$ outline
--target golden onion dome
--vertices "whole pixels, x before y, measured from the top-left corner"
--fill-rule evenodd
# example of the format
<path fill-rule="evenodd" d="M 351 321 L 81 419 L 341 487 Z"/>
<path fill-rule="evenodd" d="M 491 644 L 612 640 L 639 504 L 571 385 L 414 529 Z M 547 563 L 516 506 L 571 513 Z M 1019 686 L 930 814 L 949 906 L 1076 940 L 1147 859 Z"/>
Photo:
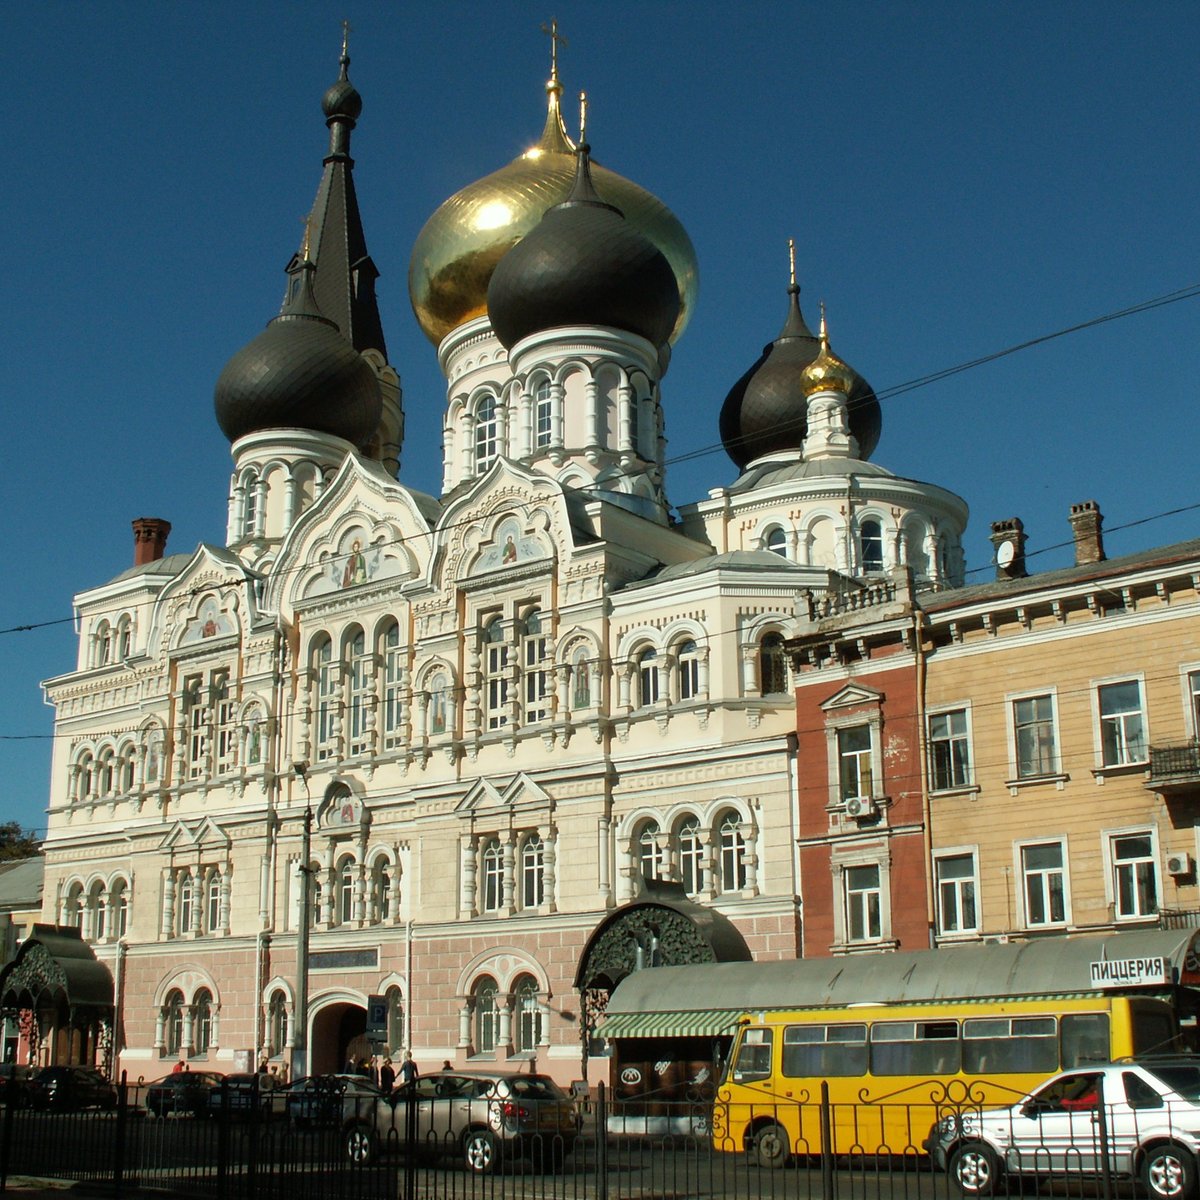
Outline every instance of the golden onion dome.
<path fill-rule="evenodd" d="M 824 306 L 822 302 L 819 335 L 820 348 L 817 357 L 805 367 L 802 373 L 802 389 L 807 397 L 821 391 L 840 392 L 848 397 L 855 383 L 855 372 L 831 351 L 828 339 Z"/>
<path fill-rule="evenodd" d="M 554 70 L 547 86 L 548 114 L 539 142 L 504 167 L 466 187 L 442 203 L 425 224 L 414 245 L 409 266 L 409 295 L 414 312 L 426 336 L 437 346 L 450 331 L 472 319 L 486 314 L 488 285 L 499 259 L 539 223 L 546 210 L 566 200 L 576 175 L 575 146 L 565 131 L 560 108 L 561 85 Z M 697 297 L 698 271 L 694 247 L 679 220 L 658 198 L 625 177 L 592 162 L 592 177 L 599 196 L 621 210 L 629 223 L 652 241 L 669 261 L 681 295 L 679 315 L 669 340 L 673 343 L 686 327 Z"/>

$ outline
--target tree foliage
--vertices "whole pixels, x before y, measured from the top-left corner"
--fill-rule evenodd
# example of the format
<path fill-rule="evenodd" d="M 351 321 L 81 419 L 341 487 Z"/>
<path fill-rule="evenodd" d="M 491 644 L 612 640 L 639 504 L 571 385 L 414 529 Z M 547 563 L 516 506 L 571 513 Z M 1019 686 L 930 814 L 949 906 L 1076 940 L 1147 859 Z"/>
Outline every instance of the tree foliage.
<path fill-rule="evenodd" d="M 0 862 L 28 857 L 38 853 L 40 846 L 40 842 L 33 832 L 25 829 L 16 821 L 0 822 Z"/>

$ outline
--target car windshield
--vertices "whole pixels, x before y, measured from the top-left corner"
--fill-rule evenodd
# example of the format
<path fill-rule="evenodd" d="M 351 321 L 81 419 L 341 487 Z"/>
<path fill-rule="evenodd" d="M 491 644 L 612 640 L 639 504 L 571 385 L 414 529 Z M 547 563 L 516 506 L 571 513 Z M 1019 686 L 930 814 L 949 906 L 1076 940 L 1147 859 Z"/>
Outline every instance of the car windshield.
<path fill-rule="evenodd" d="M 1179 1064 L 1181 1065 L 1158 1065 L 1146 1068 L 1149 1072 L 1164 1083 L 1181 1097 L 1191 1102 L 1200 1102 L 1200 1065 Z"/>

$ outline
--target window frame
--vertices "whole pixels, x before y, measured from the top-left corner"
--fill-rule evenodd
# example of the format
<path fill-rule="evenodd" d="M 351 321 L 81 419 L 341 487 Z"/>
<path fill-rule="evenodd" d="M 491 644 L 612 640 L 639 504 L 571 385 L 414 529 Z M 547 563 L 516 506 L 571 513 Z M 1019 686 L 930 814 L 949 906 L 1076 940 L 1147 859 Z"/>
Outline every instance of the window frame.
<path fill-rule="evenodd" d="M 878 861 L 846 864 L 843 869 L 842 901 L 844 910 L 844 926 L 845 942 L 852 945 L 877 943 L 884 939 L 884 915 L 885 899 L 883 871 Z M 874 872 L 874 882 L 863 886 L 855 886 L 854 872 Z M 856 933 L 856 923 L 862 927 Z"/>
<path fill-rule="evenodd" d="M 926 741 L 930 791 L 935 794 L 970 790 L 976 787 L 973 768 L 971 705 L 964 704 L 940 708 L 927 714 Z M 950 722 L 961 716 L 962 730 L 948 728 L 944 734 L 934 734 L 934 723 L 943 720 Z M 940 757 L 937 748 L 945 746 L 945 750 Z"/>
<path fill-rule="evenodd" d="M 481 397 L 475 405 L 474 414 L 473 447 L 474 473 L 477 477 L 485 474 L 499 456 L 499 406 L 495 397 L 489 393 Z"/>
<path fill-rule="evenodd" d="M 783 635 L 778 630 L 767 630 L 761 636 L 758 643 L 759 690 L 761 696 L 786 696 L 789 692 L 789 667 Z M 778 682 L 778 687 L 772 686 Z"/>
<path fill-rule="evenodd" d="M 1107 831 L 1103 834 L 1105 861 L 1108 867 L 1108 892 L 1114 920 L 1120 922 L 1143 922 L 1157 918 L 1162 899 L 1162 882 L 1159 864 L 1160 852 L 1156 832 L 1152 826 L 1137 826 Z M 1131 842 L 1135 839 L 1145 839 L 1146 847 L 1140 855 L 1122 857 L 1118 855 L 1118 842 Z M 1128 910 L 1122 902 L 1126 896 L 1135 901 Z M 1144 890 L 1148 881 L 1149 893 Z"/>
<path fill-rule="evenodd" d="M 1053 929 L 1069 926 L 1071 919 L 1071 907 L 1069 861 L 1066 836 L 1047 836 L 1019 841 L 1015 845 L 1015 875 L 1020 881 L 1019 908 L 1024 929 Z M 1054 903 L 1053 884 L 1041 887 L 1041 900 L 1047 915 L 1044 919 L 1034 921 L 1032 913 L 1030 883 L 1031 875 L 1048 881 L 1052 873 L 1057 875 L 1060 881 L 1062 916 L 1053 916 Z M 1027 867 L 1027 852 L 1055 845 L 1060 853 L 1058 867 Z"/>
<path fill-rule="evenodd" d="M 538 833 L 534 832 L 523 839 L 520 850 L 521 908 L 527 910 L 535 910 L 545 905 L 545 842 Z"/>
<path fill-rule="evenodd" d="M 1040 782 L 1062 778 L 1058 706 L 1056 689 L 1048 688 L 1006 696 L 1009 730 L 1010 780 L 1017 783 Z M 1022 731 L 1044 725 L 1049 731 L 1049 754 L 1039 745 L 1036 764 L 1031 761 L 1029 765 L 1047 769 L 1025 769 L 1022 758 L 1021 741 Z M 1049 716 L 1037 716 L 1031 720 L 1021 719 L 1017 706 L 1045 700 L 1049 706 Z"/>
<path fill-rule="evenodd" d="M 936 851 L 933 858 L 936 930 L 940 938 L 955 938 L 973 936 L 980 932 L 979 873 L 978 847 L 973 846 L 947 848 Z M 958 928 L 949 928 L 946 919 L 945 889 L 948 884 L 952 893 L 954 908 L 958 918 Z M 942 873 L 942 864 L 965 861 L 969 864 L 970 874 L 945 877 Z M 962 915 L 969 904 L 972 915 L 969 925 Z"/>
<path fill-rule="evenodd" d="M 877 517 L 868 517 L 859 524 L 859 541 L 861 557 L 860 567 L 863 573 L 879 574 L 885 570 L 885 552 L 882 523 Z M 877 554 L 872 553 L 870 562 L 868 562 L 868 547 L 869 543 L 873 551 L 877 546 Z"/>
<path fill-rule="evenodd" d="M 551 447 L 553 434 L 553 401 L 552 386 L 549 379 L 542 379 L 535 386 L 533 400 L 533 448 L 535 452 Z"/>
<path fill-rule="evenodd" d="M 479 873 L 480 883 L 480 913 L 497 913 L 503 910 L 504 900 L 504 846 L 499 837 L 494 836 L 485 838 L 479 849 L 480 859 Z"/>
<path fill-rule="evenodd" d="M 1093 693 L 1098 768 L 1105 770 L 1142 766 L 1149 762 L 1149 740 L 1144 681 L 1140 673 L 1130 676 L 1095 681 Z M 1106 694 L 1115 697 L 1116 689 L 1136 687 L 1138 706 L 1105 713 Z"/>
<path fill-rule="evenodd" d="M 687 894 L 692 896 L 702 894 L 705 889 L 705 852 L 702 824 L 697 816 L 689 814 L 681 819 L 676 826 L 673 841 L 675 846 L 679 880 Z"/>

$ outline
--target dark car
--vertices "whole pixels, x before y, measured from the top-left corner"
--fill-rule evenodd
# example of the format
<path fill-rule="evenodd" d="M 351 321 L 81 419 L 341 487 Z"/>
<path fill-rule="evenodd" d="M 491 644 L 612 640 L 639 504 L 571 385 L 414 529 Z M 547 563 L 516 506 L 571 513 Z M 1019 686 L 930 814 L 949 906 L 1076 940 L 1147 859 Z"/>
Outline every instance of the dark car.
<path fill-rule="evenodd" d="M 382 1095 L 380 1089 L 366 1077 L 356 1074 L 331 1074 L 304 1077 L 291 1084 L 287 1091 L 286 1108 L 288 1118 L 297 1129 L 317 1125 L 337 1125 L 341 1119 L 346 1098 L 367 1102 Z"/>
<path fill-rule="evenodd" d="M 164 1117 L 170 1114 L 189 1114 L 199 1117 L 208 1114 L 210 1093 L 219 1085 L 224 1076 L 218 1072 L 189 1070 L 172 1073 L 151 1083 L 146 1093 L 145 1106 L 153 1116 Z"/>
<path fill-rule="evenodd" d="M 235 1117 L 246 1117 L 256 1114 L 262 1117 L 282 1114 L 284 1110 L 284 1093 L 276 1077 L 265 1072 L 225 1075 L 208 1094 L 208 1110 L 210 1116 L 219 1116 L 225 1113 Z"/>
<path fill-rule="evenodd" d="M 8 1105 L 11 1101 L 16 1108 L 29 1107 L 31 1101 L 29 1085 L 34 1073 L 33 1069 L 27 1066 L 13 1063 L 2 1063 L 0 1067 L 0 1105 Z"/>
<path fill-rule="evenodd" d="M 28 1083 L 31 1106 L 38 1109 L 72 1110 L 93 1107 L 112 1110 L 117 1104 L 117 1091 L 100 1071 L 92 1068 L 65 1066 L 44 1067 Z"/>

